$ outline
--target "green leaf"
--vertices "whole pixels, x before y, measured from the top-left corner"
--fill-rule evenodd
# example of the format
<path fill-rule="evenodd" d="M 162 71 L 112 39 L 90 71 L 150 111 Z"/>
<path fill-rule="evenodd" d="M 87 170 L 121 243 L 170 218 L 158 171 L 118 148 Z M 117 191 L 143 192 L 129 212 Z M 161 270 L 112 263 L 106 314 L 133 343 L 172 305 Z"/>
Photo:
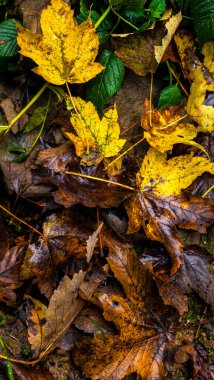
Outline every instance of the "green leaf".
<path fill-rule="evenodd" d="M 151 17 L 158 18 L 160 18 L 163 13 L 164 12 L 166 8 L 166 4 L 165 0 L 152 0 L 152 1 L 149 8 L 150 9 Z"/>
<path fill-rule="evenodd" d="M 24 131 L 24 133 L 27 133 L 31 131 L 37 127 L 39 127 L 44 121 L 46 113 L 47 106 L 42 106 L 44 107 L 39 107 L 34 110 L 33 113 L 30 118 L 29 123 L 25 126 Z"/>
<path fill-rule="evenodd" d="M 210 41 L 214 39 L 214 1 L 212 0 L 192 0 L 191 3 L 191 13 L 193 18 L 195 31 L 200 45 L 202 45 L 206 42 Z"/>
<path fill-rule="evenodd" d="M 132 7 L 136 6 L 139 6 L 144 5 L 146 1 L 142 0 L 109 0 L 109 4 L 113 7 L 117 8 L 120 7 L 127 5 L 134 6 Z"/>
<path fill-rule="evenodd" d="M 188 9 L 191 3 L 191 0 L 176 0 L 176 4 L 177 3 L 179 8 L 182 12 L 186 12 Z"/>
<path fill-rule="evenodd" d="M 161 94 L 160 95 L 158 104 L 157 108 L 159 109 L 168 107 L 174 105 L 179 105 L 181 100 L 181 91 L 177 84 L 175 85 L 173 85 L 169 86 L 162 90 Z"/>
<path fill-rule="evenodd" d="M 112 23 L 109 23 L 109 17 L 108 19 L 104 19 L 97 29 L 97 32 L 99 36 L 100 42 L 101 43 L 105 42 L 108 37 L 109 37 L 108 33 L 112 28 L 113 27 Z M 80 24 L 88 19 L 89 15 L 90 15 L 91 18 L 94 25 L 95 25 L 98 20 L 100 19 L 101 15 L 97 12 L 93 10 L 91 11 L 86 11 L 77 15 L 76 18 L 79 24 Z"/>
<path fill-rule="evenodd" d="M 26 151 L 23 147 L 19 146 L 12 146 L 14 147 L 9 147 L 8 150 L 10 153 L 18 153 L 16 154 L 22 153 L 26 153 Z"/>
<path fill-rule="evenodd" d="M 0 57 L 6 57 L 13 56 L 18 52 L 19 48 L 16 39 L 17 34 L 17 30 L 15 24 L 15 20 L 11 19 L 6 20 L 0 24 Z"/>
<path fill-rule="evenodd" d="M 120 14 L 123 17 L 133 24 L 135 24 L 146 21 L 145 20 L 145 15 L 144 6 L 142 5 L 134 7 L 129 5 L 126 5 L 121 9 Z"/>
<path fill-rule="evenodd" d="M 8 0 L 0 0 L 0 6 L 2 6 L 6 5 Z"/>
<path fill-rule="evenodd" d="M 9 127 L 7 126 L 0 126 L 0 134 L 6 131 Z"/>
<path fill-rule="evenodd" d="M 87 96 L 93 103 L 97 108 L 104 108 L 109 98 L 113 96 L 120 88 L 122 84 L 125 72 L 124 65 L 120 58 L 118 58 L 115 54 L 108 50 L 103 50 L 98 57 L 98 62 L 102 64 L 106 68 L 102 72 L 89 82 L 87 90 Z"/>

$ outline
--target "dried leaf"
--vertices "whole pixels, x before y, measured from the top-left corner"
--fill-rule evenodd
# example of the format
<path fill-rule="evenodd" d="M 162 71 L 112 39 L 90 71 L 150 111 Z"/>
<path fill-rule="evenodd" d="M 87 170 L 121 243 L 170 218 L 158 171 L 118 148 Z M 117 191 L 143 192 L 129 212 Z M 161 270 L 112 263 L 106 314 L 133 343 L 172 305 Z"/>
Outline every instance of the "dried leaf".
<path fill-rule="evenodd" d="M 93 254 L 94 250 L 95 247 L 98 240 L 98 235 L 99 235 L 101 230 L 103 226 L 103 221 L 98 227 L 96 231 L 90 236 L 89 237 L 87 241 L 87 251 L 86 256 L 88 264 L 89 263 Z"/>
<path fill-rule="evenodd" d="M 214 207 L 214 201 L 209 199 L 205 199 L 197 196 L 187 197 L 183 194 L 182 196 L 172 196 L 161 198 L 149 192 L 139 193 L 136 195 L 129 199 L 126 203 L 126 208 L 129 218 L 129 226 L 128 233 L 134 233 L 142 226 L 148 238 L 163 243 L 167 249 L 171 257 L 172 263 L 171 274 L 176 273 L 180 266 L 183 260 L 183 248 L 180 235 L 177 228 L 178 227 L 186 229 L 193 229 L 202 233 L 206 233 L 206 228 L 213 223 Z"/>
<path fill-rule="evenodd" d="M 80 25 L 76 25 L 74 18 L 74 12 L 64 0 L 52 0 L 51 4 L 41 12 L 41 24 L 42 34 L 34 34 L 17 23 L 18 34 L 17 39 L 18 43 L 21 48 L 20 53 L 34 60 L 39 65 L 33 71 L 49 82 L 58 85 L 64 84 L 65 82 L 74 83 L 83 83 L 88 81 L 94 77 L 104 69 L 102 65 L 94 62 L 99 49 L 99 39 L 92 22 L 90 19 Z"/>
<path fill-rule="evenodd" d="M 94 334 L 98 332 L 106 334 L 110 334 L 114 332 L 113 331 L 112 327 L 103 317 L 101 311 L 97 308 L 93 306 L 83 308 L 82 310 L 77 317 L 74 322 L 74 324 L 78 329 L 82 330 L 86 333 Z"/>
<path fill-rule="evenodd" d="M 204 150 L 204 148 L 193 140 L 197 135 L 197 129 L 193 124 L 181 122 L 176 122 L 181 116 L 181 108 L 173 106 L 163 109 L 159 110 L 155 110 L 153 106 L 150 110 L 149 100 L 146 99 L 143 106 L 143 111 L 141 120 L 141 124 L 145 131 L 144 136 L 150 145 L 155 149 L 162 153 L 164 153 L 169 150 L 172 150 L 174 144 L 181 143 L 194 146 L 200 149 Z M 150 127 L 150 117 L 152 121 L 152 125 Z"/>
<path fill-rule="evenodd" d="M 31 306 L 28 307 L 28 314 L 27 319 L 29 335 L 29 340 L 35 357 L 40 357 L 42 358 L 52 351 L 57 345 L 58 341 L 66 332 L 72 322 L 84 305 L 84 301 L 77 297 L 80 284 L 83 282 L 86 273 L 81 271 L 79 273 L 74 275 L 72 279 L 65 275 L 51 298 L 49 305 L 47 308 L 40 302 L 31 298 L 30 299 Z"/>
<path fill-rule="evenodd" d="M 119 139 L 120 129 L 118 122 L 118 116 L 116 106 L 106 112 L 101 121 L 94 106 L 91 102 L 86 102 L 80 98 L 75 98 L 74 101 L 78 114 L 72 114 L 71 122 L 78 136 L 76 136 L 72 133 L 68 132 L 65 133 L 70 140 L 74 142 L 77 156 L 82 157 L 81 162 L 89 165 L 98 164 L 102 161 L 104 157 L 113 157 L 119 153 L 126 141 L 125 139 Z"/>
<path fill-rule="evenodd" d="M 179 12 L 177 15 L 173 16 L 167 21 L 160 21 L 156 22 L 154 29 L 145 31 L 143 34 L 137 34 L 129 35 L 125 38 L 119 38 L 114 39 L 114 44 L 116 48 L 115 54 L 121 58 L 124 62 L 126 66 L 133 70 L 137 74 L 143 76 L 150 72 L 154 73 L 163 56 L 163 55 L 175 32 L 181 20 L 181 15 Z"/>
<path fill-rule="evenodd" d="M 150 327 L 145 329 L 146 319 L 149 313 L 145 303 L 146 298 L 150 299 L 150 295 L 152 290 L 152 280 L 148 272 L 139 261 L 135 252 L 129 244 L 123 244 L 114 238 L 107 236 L 106 239 L 110 250 L 108 260 L 110 266 L 118 280 L 120 280 L 124 288 L 127 298 L 125 299 L 119 295 L 102 292 L 97 293 L 97 297 L 104 310 L 104 316 L 107 321 L 113 321 L 119 331 L 119 335 L 109 335 L 97 333 L 94 338 L 85 338 L 79 343 L 73 352 L 75 363 L 82 366 L 85 376 L 94 379 L 109 379 L 120 380 L 125 376 L 130 374 L 136 372 L 145 380 L 163 379 L 166 372 L 166 367 L 163 359 L 167 343 L 165 334 L 161 333 L 156 334 L 155 329 L 152 325 L 152 316 L 150 320 Z"/>
<path fill-rule="evenodd" d="M 156 195 L 165 197 L 179 195 L 183 189 L 185 189 L 191 185 L 194 180 L 205 172 L 208 172 L 214 175 L 214 163 L 212 163 L 207 159 L 203 157 L 194 157 L 189 154 L 176 157 L 167 160 L 166 155 L 158 152 L 154 149 L 150 148 L 136 177 L 137 179 L 137 184 L 141 191 L 152 191 Z"/>

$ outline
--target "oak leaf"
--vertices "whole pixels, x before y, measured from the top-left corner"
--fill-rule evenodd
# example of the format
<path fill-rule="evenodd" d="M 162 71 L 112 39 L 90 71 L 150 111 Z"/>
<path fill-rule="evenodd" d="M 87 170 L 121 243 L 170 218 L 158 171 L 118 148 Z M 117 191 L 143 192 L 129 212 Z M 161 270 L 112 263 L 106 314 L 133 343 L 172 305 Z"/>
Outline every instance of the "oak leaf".
<path fill-rule="evenodd" d="M 31 345 L 34 356 L 42 358 L 52 351 L 57 345 L 60 338 L 65 334 L 69 327 L 84 305 L 84 301 L 78 297 L 78 290 L 85 277 L 85 272 L 80 271 L 80 272 L 74 275 L 72 279 L 65 275 L 52 296 L 48 308 L 40 302 L 30 297 L 27 297 L 28 301 L 27 319 L 29 338 L 29 342 Z"/>
<path fill-rule="evenodd" d="M 165 51 L 171 40 L 182 18 L 180 12 L 170 18 L 166 21 L 160 21 L 156 22 L 154 29 L 145 31 L 143 34 L 133 34 L 129 35 L 125 38 L 118 37 L 114 39 L 114 44 L 116 48 L 115 54 L 124 61 L 125 65 L 131 69 L 137 74 L 143 76 L 150 72 L 154 73 L 163 56 Z"/>
<path fill-rule="evenodd" d="M 143 106 L 143 111 L 141 120 L 141 124 L 145 131 L 144 136 L 145 138 L 152 147 L 162 153 L 164 153 L 167 151 L 172 150 L 174 144 L 182 143 L 194 146 L 203 150 L 203 147 L 194 141 L 193 140 L 197 135 L 197 129 L 193 124 L 181 122 L 179 124 L 179 120 L 181 116 L 181 108 L 173 106 L 169 107 L 159 110 L 155 110 L 153 106 L 151 108 L 149 100 L 150 99 L 146 99 Z M 150 126 L 150 117 L 152 122 Z"/>
<path fill-rule="evenodd" d="M 88 377 L 93 379 L 112 380 L 120 380 L 125 376 L 130 374 L 136 372 L 145 380 L 163 379 L 167 372 L 164 357 L 168 343 L 166 335 L 161 329 L 156 319 L 156 324 L 153 325 L 154 315 L 147 306 L 147 301 L 150 300 L 150 307 L 156 305 L 153 310 L 157 318 L 159 304 L 157 300 L 154 296 L 153 282 L 149 272 L 140 262 L 134 250 L 129 244 L 125 244 L 112 237 L 107 237 L 107 243 L 109 247 L 108 263 L 115 276 L 121 283 L 126 294 L 126 298 L 116 294 L 109 294 L 104 292 L 99 292 L 95 294 L 104 311 L 104 316 L 107 321 L 112 321 L 115 325 L 119 333 L 115 335 L 96 333 L 94 338 L 84 338 L 75 348 L 73 352 L 75 363 L 82 366 L 84 374 Z M 149 317 L 149 326 L 145 326 Z"/>
<path fill-rule="evenodd" d="M 74 12 L 64 0 L 52 0 L 50 5 L 41 12 L 41 24 L 42 34 L 35 34 L 24 28 L 20 24 L 16 24 L 18 31 L 17 42 L 21 48 L 20 53 L 34 60 L 39 65 L 32 70 L 49 82 L 57 85 L 61 85 L 67 82 L 72 83 L 83 83 L 88 81 L 104 70 L 101 64 L 94 62 L 99 49 L 99 39 L 92 22 L 90 18 L 80 25 L 76 24 L 74 18 Z"/>
<path fill-rule="evenodd" d="M 74 103 L 78 113 L 73 115 L 72 113 L 71 122 L 77 134 L 76 137 L 73 133 L 67 132 L 65 134 L 75 145 L 77 155 L 82 158 L 81 162 L 90 166 L 99 164 L 103 159 L 117 155 L 122 148 L 126 141 L 125 139 L 119 139 L 120 129 L 116 105 L 105 113 L 101 121 L 95 107 L 91 102 L 86 102 L 80 98 L 74 98 Z"/>

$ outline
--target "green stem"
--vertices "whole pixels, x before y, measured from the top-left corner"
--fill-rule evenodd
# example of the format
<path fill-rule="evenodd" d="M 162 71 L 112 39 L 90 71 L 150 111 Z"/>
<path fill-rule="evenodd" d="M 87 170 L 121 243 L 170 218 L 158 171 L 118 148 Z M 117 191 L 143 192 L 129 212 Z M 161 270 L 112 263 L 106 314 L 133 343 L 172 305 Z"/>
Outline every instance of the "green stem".
<path fill-rule="evenodd" d="M 111 8 L 112 12 L 120 19 L 129 25 L 133 28 L 138 31 L 138 28 L 134 25 L 124 18 L 113 9 L 115 8 Z"/>
<path fill-rule="evenodd" d="M 36 101 L 42 94 L 45 90 L 47 87 L 47 83 L 45 83 L 45 84 L 31 100 L 20 112 L 14 119 L 10 122 L 6 131 L 2 137 L 0 141 L 0 143 L 2 142 L 4 138 L 13 126 L 23 115 Z"/>
<path fill-rule="evenodd" d="M 26 154 L 27 157 L 33 149 L 37 143 L 39 139 L 40 138 L 44 128 L 46 122 L 47 116 L 49 110 L 51 98 L 51 94 L 50 92 L 49 97 L 45 113 L 43 122 L 39 132 L 29 149 Z"/>
<path fill-rule="evenodd" d="M 166 63 L 169 71 L 170 78 L 169 85 L 171 86 L 172 85 L 172 81 L 173 79 L 172 74 L 171 67 L 167 59 Z"/>
<path fill-rule="evenodd" d="M 193 18 L 191 17 L 182 15 L 182 18 L 189 19 L 189 20 L 193 20 Z"/>
<path fill-rule="evenodd" d="M 110 11 L 111 10 L 111 6 L 109 4 L 109 6 L 101 16 L 95 24 L 94 27 L 97 28 L 98 28 L 98 27 L 106 17 Z"/>
<path fill-rule="evenodd" d="M 14 380 L 14 378 L 12 366 L 10 361 L 5 362 L 7 363 L 7 368 L 8 376 L 9 380 Z M 7 356 L 7 351 L 2 338 L 0 336 L 0 343 L 4 351 L 6 358 Z"/>

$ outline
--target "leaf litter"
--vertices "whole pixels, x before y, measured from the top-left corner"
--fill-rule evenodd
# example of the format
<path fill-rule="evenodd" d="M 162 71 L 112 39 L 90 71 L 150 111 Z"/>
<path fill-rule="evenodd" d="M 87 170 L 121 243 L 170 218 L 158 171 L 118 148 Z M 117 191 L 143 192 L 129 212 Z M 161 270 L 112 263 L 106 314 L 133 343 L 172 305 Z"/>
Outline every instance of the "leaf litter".
<path fill-rule="evenodd" d="M 18 132 L 2 129 L 3 137 L 0 147 L 1 169 L 0 302 L 0 327 L 3 343 L 7 350 L 1 349 L 0 356 L 3 361 L 3 379 L 7 379 L 5 363 L 11 361 L 10 376 L 24 379 L 85 379 L 118 380 L 127 379 L 160 380 L 193 379 L 212 379 L 211 325 L 213 320 L 213 246 L 209 238 L 214 218 L 213 182 L 214 168 L 211 142 L 213 129 L 213 42 L 207 41 L 199 52 L 194 36 L 183 28 L 181 12 L 166 9 L 165 2 L 150 1 L 145 14 L 150 17 L 146 30 L 135 25 L 135 18 L 124 19 L 124 12 L 145 11 L 141 1 L 110 1 L 105 13 L 98 2 L 82 1 L 71 8 L 64 0 L 41 1 L 40 26 L 16 23 L 18 33 L 17 40 L 23 62 L 27 56 L 35 63 L 22 67 L 34 93 L 39 76 L 55 87 L 47 85 L 45 90 L 52 93 L 46 121 L 42 112 L 47 109 L 47 97 L 42 95 L 40 105 L 34 109 L 27 129 L 23 123 Z M 174 63 L 168 64 L 170 86 L 182 86 L 181 104 L 171 104 L 168 98 L 161 109 L 156 109 L 161 90 L 160 73 L 166 59 Z M 107 72 L 116 83 L 108 83 L 109 94 L 118 94 L 107 103 L 107 108 L 97 109 L 93 102 L 100 90 L 96 85 L 106 88 Z M 105 68 L 99 62 L 98 54 L 104 47 L 106 56 L 116 54 L 121 60 L 122 74 L 105 60 Z M 104 18 L 107 26 L 106 35 L 110 49 L 99 40 L 99 26 Z M 11 151 L 11 143 L 14 153 L 19 149 L 31 148 L 31 154 L 20 163 Z M 109 38 L 109 16 L 117 20 L 115 33 Z M 194 233 L 208 241 L 206 248 L 194 240 Z M 39 18 L 34 6 L 27 2 L 32 11 L 33 22 Z M 38 136 L 38 129 L 44 121 L 45 128 Z M 97 16 L 94 22 L 90 12 L 95 11 Z M 33 71 L 37 76 L 28 71 L 37 63 Z M 28 18 L 30 8 L 22 18 Z M 80 13 L 88 11 L 87 18 Z M 128 68 L 124 77 L 124 64 Z M 193 316 L 194 307 L 198 312 Z"/>

